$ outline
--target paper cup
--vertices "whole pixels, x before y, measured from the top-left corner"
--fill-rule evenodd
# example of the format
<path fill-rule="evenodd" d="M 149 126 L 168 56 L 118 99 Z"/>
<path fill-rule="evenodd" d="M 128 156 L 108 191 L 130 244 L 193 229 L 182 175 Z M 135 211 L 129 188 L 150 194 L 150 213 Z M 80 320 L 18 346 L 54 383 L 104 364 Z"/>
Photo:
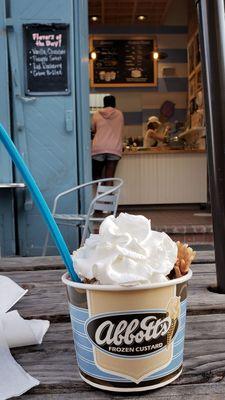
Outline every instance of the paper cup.
<path fill-rule="evenodd" d="M 67 288 L 71 321 L 77 360 L 81 377 L 84 381 L 95 387 L 105 390 L 123 392 L 144 391 L 164 386 L 175 380 L 182 373 L 183 353 L 185 332 L 187 284 L 192 275 L 191 271 L 183 277 L 159 284 L 131 287 L 85 284 L 72 282 L 67 274 L 63 275 L 62 279 Z"/>

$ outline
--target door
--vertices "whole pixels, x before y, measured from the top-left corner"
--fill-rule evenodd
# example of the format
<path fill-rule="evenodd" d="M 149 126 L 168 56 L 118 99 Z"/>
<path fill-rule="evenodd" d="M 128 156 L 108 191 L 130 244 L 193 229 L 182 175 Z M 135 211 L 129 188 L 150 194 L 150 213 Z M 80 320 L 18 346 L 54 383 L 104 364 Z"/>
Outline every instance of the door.
<path fill-rule="evenodd" d="M 6 187 L 2 188 L 0 186 L 0 257 L 2 256 L 15 255 L 15 240 L 14 217 L 14 203 L 13 198 L 14 194 L 12 189 Z M 5 3 L 0 0 L 0 52 L 1 56 L 0 67 L 0 121 L 11 135 L 10 122 L 9 92 L 8 87 L 9 77 L 8 73 L 7 40 L 5 26 Z M 5 184 L 9 185 L 13 180 L 13 176 L 12 163 L 3 145 L 0 143 L 0 184 Z"/>
<path fill-rule="evenodd" d="M 76 85 L 74 35 L 74 17 L 77 5 L 71 0 L 11 0 L 7 22 L 8 28 L 8 39 L 10 58 L 12 90 L 14 142 L 23 156 L 48 204 L 52 208 L 54 198 L 60 192 L 77 185 L 80 172 L 78 153 L 78 144 L 80 140 L 77 131 L 78 122 L 76 112 Z M 20 255 L 40 255 L 43 247 L 46 231 L 46 227 L 27 190 L 25 194 L 18 194 L 17 203 L 19 249 Z M 65 239 L 71 250 L 77 247 L 77 238 L 76 229 L 63 227 L 61 230 Z M 71 212 L 78 211 L 78 200 L 72 197 L 65 200 L 59 212 Z M 47 254 L 56 254 L 54 243 L 50 242 Z M 83 153 L 84 147 L 79 149 L 79 153 Z M 16 171 L 17 180 L 21 179 Z M 82 0 L 76 3 L 85 3 Z M 88 108 L 84 111 L 88 113 Z"/>

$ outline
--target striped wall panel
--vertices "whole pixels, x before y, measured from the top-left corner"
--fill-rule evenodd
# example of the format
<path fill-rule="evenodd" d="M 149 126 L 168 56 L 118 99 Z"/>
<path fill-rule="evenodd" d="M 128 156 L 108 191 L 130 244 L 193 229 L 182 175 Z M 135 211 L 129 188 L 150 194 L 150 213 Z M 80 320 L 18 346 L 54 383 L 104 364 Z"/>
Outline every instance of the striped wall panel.
<path fill-rule="evenodd" d="M 147 92 L 153 94 L 151 93 L 160 92 L 186 92 L 187 90 L 187 78 L 181 77 L 169 77 L 167 78 L 158 78 L 157 86 L 153 87 L 146 87 L 142 88 L 142 93 Z M 128 87 L 123 89 L 115 87 L 115 88 L 111 87 L 107 88 L 107 92 L 111 92 L 115 95 L 115 93 L 120 91 L 132 93 L 137 92 L 137 89 Z M 106 92 L 106 89 L 99 88 L 95 88 L 95 93 L 97 93 Z"/>
<path fill-rule="evenodd" d="M 176 106 L 176 108 L 186 108 L 187 106 L 187 93 L 185 92 L 164 92 L 166 93 L 160 92 L 155 92 L 154 95 L 149 96 L 149 94 L 147 93 L 142 93 L 142 109 L 157 109 L 164 101 L 168 100 L 174 102 Z"/>
<path fill-rule="evenodd" d="M 161 78 L 165 78 L 164 73 L 164 69 L 169 68 L 173 68 L 174 70 L 174 77 L 178 77 L 180 78 L 187 77 L 188 73 L 187 68 L 187 63 L 171 63 L 167 61 L 167 59 L 163 61 L 165 62 L 159 62 L 158 65 L 158 77 Z"/>
<path fill-rule="evenodd" d="M 146 126 L 138 124 L 140 125 L 125 125 L 123 131 L 123 136 L 124 138 L 128 138 L 131 137 L 136 138 L 141 136 L 142 137 L 144 130 L 145 132 L 145 127 Z"/>
<path fill-rule="evenodd" d="M 123 112 L 141 111 L 144 109 L 158 109 L 164 101 L 169 100 L 175 103 L 176 108 L 182 109 L 187 107 L 187 92 L 156 92 L 149 94 L 148 90 L 144 92 L 138 91 L 139 92 L 133 91 L 129 92 L 129 97 L 126 89 L 126 92 L 118 90 L 112 93 L 117 97 L 117 106 L 123 110 Z"/>
<path fill-rule="evenodd" d="M 159 51 L 165 52 L 167 55 L 166 61 L 168 62 L 177 63 L 187 63 L 187 49 L 165 49 L 159 48 Z M 160 60 L 159 62 L 161 62 Z"/>
<path fill-rule="evenodd" d="M 175 110 L 174 114 L 170 119 L 170 120 L 175 121 L 185 121 L 186 117 L 187 110 L 186 108 L 178 109 L 180 108 L 175 108 Z M 149 116 L 154 115 L 159 116 L 160 114 L 160 109 L 143 109 L 142 115 L 142 119 L 144 123 L 145 122 L 148 120 Z"/>
<path fill-rule="evenodd" d="M 127 112 L 123 113 L 124 117 L 125 126 L 126 125 L 141 125 L 143 121 L 143 115 L 142 111 L 138 112 L 132 111 L 134 112 Z"/>
<path fill-rule="evenodd" d="M 158 116 L 160 115 L 160 110 L 159 108 L 157 109 L 144 109 L 143 111 L 135 112 L 123 112 L 124 116 L 125 124 L 128 125 L 140 125 L 148 120 L 148 117 L 153 115 Z M 184 122 L 186 118 L 187 109 L 177 109 L 176 107 L 174 115 L 170 118 L 170 120 L 175 121 L 180 121 Z"/>
<path fill-rule="evenodd" d="M 158 34 L 157 37 L 157 46 L 161 49 L 183 49 L 187 48 L 187 35 L 185 34 Z"/>
<path fill-rule="evenodd" d="M 187 78 L 183 78 L 179 77 L 180 78 L 174 77 L 170 77 L 168 78 L 159 78 L 158 81 L 158 91 L 163 92 L 187 92 L 188 88 L 188 82 Z"/>

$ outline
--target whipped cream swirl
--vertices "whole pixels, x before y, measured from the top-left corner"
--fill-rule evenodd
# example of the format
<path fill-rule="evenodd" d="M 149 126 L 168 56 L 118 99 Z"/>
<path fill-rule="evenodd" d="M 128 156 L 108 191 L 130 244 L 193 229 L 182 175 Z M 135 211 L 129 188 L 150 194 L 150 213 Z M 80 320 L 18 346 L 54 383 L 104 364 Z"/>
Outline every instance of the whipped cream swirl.
<path fill-rule="evenodd" d="M 153 231 L 149 220 L 143 216 L 124 213 L 120 213 L 119 217 L 110 216 L 106 217 L 102 223 L 99 230 L 99 234 L 91 234 L 82 247 L 73 253 L 74 268 L 81 279 L 87 278 L 89 280 L 96 279 L 98 284 L 111 285 L 130 285 L 149 284 L 167 281 L 166 277 L 170 272 L 174 266 L 177 256 L 177 246 L 175 242 L 171 240 L 166 233 Z"/>

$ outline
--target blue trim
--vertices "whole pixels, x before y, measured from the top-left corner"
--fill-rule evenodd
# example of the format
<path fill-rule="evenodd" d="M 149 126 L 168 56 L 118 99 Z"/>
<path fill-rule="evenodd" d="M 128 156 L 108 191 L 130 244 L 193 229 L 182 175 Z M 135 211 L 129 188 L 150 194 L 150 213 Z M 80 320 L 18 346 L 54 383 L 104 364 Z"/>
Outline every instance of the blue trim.
<path fill-rule="evenodd" d="M 158 50 L 163 52 L 167 54 L 168 55 L 167 58 L 161 60 L 160 63 L 187 63 L 187 50 L 186 48 L 178 49 L 166 49 L 162 48 Z"/>
<path fill-rule="evenodd" d="M 147 121 L 148 117 L 154 115 L 158 117 L 160 113 L 160 109 L 143 109 L 143 111 L 137 112 L 125 112 L 123 113 L 125 122 L 125 125 L 129 126 L 136 125 L 141 125 Z M 186 120 L 187 109 L 175 109 L 174 115 L 170 118 L 170 121 L 180 121 L 182 122 Z"/>
<path fill-rule="evenodd" d="M 117 34 L 149 34 L 147 35 L 154 34 L 184 34 L 188 32 L 188 30 L 187 26 L 160 26 L 142 25 L 137 25 L 122 26 L 108 25 L 104 26 L 100 25 L 91 25 L 90 28 L 90 34 L 112 34 L 110 35 Z"/>

